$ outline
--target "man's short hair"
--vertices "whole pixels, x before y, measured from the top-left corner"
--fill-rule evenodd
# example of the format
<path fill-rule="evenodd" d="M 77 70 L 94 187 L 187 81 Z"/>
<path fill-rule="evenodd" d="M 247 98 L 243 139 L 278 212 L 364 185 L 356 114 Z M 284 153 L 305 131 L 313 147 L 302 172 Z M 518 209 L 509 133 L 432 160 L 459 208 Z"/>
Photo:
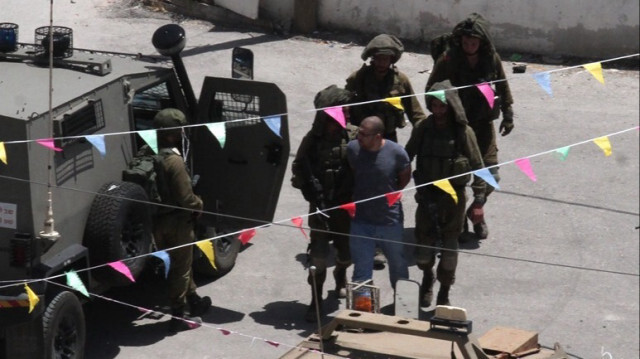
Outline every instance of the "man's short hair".
<path fill-rule="evenodd" d="M 371 124 L 371 128 L 375 134 L 384 134 L 385 130 L 385 128 L 384 123 L 380 117 L 376 116 L 371 116 L 364 118 L 361 123 L 365 123 L 366 122 Z"/>

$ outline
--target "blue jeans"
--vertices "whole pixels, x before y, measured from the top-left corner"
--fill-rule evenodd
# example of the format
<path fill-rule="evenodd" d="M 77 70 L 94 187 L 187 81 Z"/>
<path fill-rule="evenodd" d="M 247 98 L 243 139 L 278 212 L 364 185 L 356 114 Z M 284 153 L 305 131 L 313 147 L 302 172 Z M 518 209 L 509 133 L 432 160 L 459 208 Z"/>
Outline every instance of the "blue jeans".
<path fill-rule="evenodd" d="M 387 259 L 389 270 L 389 276 L 392 287 L 395 289 L 395 284 L 398 279 L 409 279 L 407 262 L 404 256 L 403 231 L 403 225 L 400 223 L 392 225 L 376 225 L 352 221 L 350 232 L 350 249 L 352 261 L 354 265 L 354 269 L 352 279 L 353 282 L 363 282 L 372 278 L 373 272 L 373 259 L 375 252 L 376 245 L 382 250 Z M 377 241 L 371 238 L 379 238 L 384 240 Z M 358 236 L 369 237 L 364 238 Z"/>

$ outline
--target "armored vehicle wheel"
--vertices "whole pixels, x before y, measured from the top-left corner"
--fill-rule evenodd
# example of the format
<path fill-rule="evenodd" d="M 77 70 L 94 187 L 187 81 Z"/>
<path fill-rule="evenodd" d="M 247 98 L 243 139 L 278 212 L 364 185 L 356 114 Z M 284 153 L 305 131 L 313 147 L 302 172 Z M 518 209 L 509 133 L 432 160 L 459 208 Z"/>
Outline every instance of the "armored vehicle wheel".
<path fill-rule="evenodd" d="M 241 243 L 237 236 L 237 235 L 219 237 L 213 240 L 215 270 L 211 265 L 208 259 L 197 246 L 194 246 L 194 257 L 192 267 L 195 273 L 214 278 L 221 277 L 231 271 L 235 264 L 237 256 L 241 247 Z M 207 233 L 206 238 L 216 237 L 215 231 L 211 229 Z"/>
<path fill-rule="evenodd" d="M 149 205 L 143 202 L 148 201 L 145 191 L 139 185 L 128 182 L 110 182 L 101 187 L 92 204 L 86 224 L 83 243 L 88 248 L 90 261 L 92 266 L 120 260 L 126 264 L 134 278 L 138 278 L 145 266 L 146 257 L 132 258 L 151 252 L 152 220 Z M 130 284 L 130 282 L 126 277 L 110 268 L 103 267 L 97 269 L 92 272 L 95 278 L 108 285 L 119 286 Z"/>
<path fill-rule="evenodd" d="M 82 359 L 84 356 L 84 351 L 86 335 L 85 320 L 80 301 L 72 292 L 65 291 L 56 295 L 48 305 L 43 316 L 44 352 L 46 359 Z"/>

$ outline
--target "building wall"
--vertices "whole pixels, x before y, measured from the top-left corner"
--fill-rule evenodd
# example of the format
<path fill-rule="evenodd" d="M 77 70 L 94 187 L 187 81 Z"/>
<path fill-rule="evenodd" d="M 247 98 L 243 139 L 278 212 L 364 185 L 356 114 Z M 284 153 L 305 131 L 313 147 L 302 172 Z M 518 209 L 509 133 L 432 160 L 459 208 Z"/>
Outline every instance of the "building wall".
<path fill-rule="evenodd" d="M 406 40 L 427 41 L 440 34 L 450 31 L 454 25 L 472 12 L 479 12 L 493 24 L 491 30 L 497 49 L 545 55 L 566 55 L 593 58 L 603 58 L 638 53 L 640 40 L 639 15 L 639 0 L 420 0 L 261 0 L 260 5 L 264 14 L 286 26 L 290 25 L 296 3 L 306 6 L 317 3 L 317 19 L 319 27 L 333 30 L 344 29 L 373 34 L 390 33 Z"/>

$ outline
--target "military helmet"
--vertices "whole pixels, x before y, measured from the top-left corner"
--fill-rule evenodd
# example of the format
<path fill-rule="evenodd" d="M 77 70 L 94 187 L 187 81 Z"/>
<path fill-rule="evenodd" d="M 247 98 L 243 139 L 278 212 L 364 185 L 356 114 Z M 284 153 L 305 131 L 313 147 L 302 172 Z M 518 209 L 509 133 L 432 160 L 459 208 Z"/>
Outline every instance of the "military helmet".
<path fill-rule="evenodd" d="M 172 108 L 167 108 L 158 112 L 155 116 L 153 121 L 153 125 L 155 129 L 163 128 L 176 127 L 183 126 L 187 124 L 186 118 L 183 112 L 178 109 Z"/>
<path fill-rule="evenodd" d="M 344 105 L 349 103 L 352 97 L 352 93 L 349 91 L 338 87 L 334 84 L 335 85 L 331 85 L 317 93 L 314 99 L 314 105 L 316 109 L 334 106 Z"/>
<path fill-rule="evenodd" d="M 392 55 L 392 63 L 396 63 L 400 58 L 404 50 L 403 44 L 396 36 L 392 35 L 385 34 L 381 34 L 373 38 L 367 45 L 363 51 L 361 56 L 362 60 L 366 60 L 367 58 L 372 57 L 378 54 Z"/>

